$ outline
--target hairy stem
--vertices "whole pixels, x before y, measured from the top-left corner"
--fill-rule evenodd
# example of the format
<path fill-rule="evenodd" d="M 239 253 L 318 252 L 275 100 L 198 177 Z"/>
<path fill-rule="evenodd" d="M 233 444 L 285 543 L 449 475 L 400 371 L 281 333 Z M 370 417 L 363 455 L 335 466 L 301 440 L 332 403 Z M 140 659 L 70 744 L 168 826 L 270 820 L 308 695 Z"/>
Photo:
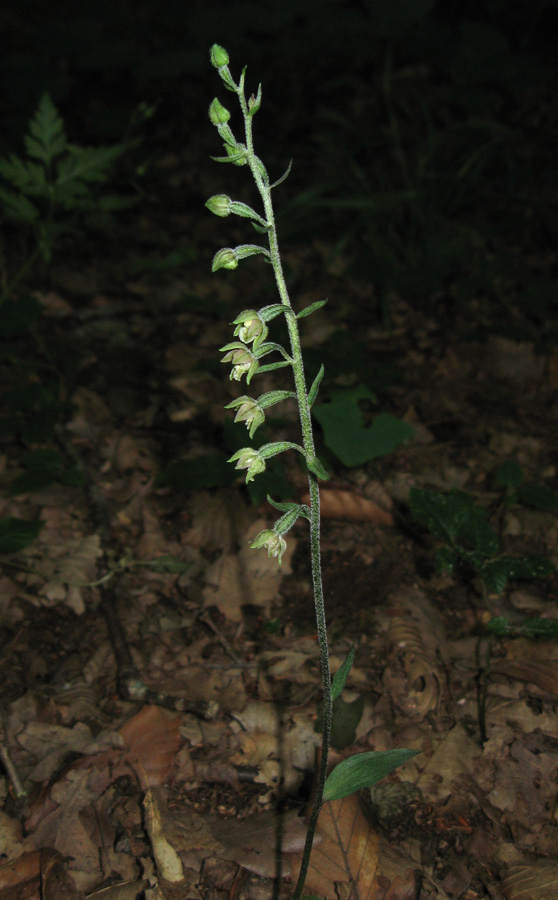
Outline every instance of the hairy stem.
<path fill-rule="evenodd" d="M 292 900 L 299 900 L 306 880 L 315 831 L 322 803 L 327 773 L 332 721 L 331 679 L 321 567 L 320 538 L 320 502 L 319 483 L 317 477 L 309 472 L 311 560 L 312 577 L 315 611 L 319 645 L 323 700 L 323 724 L 321 754 L 314 801 L 308 825 L 300 872 Z M 244 118 L 248 162 L 264 206 L 266 220 L 269 226 L 268 237 L 272 265 L 281 302 L 286 308 L 286 318 L 293 362 L 293 373 L 302 431 L 304 448 L 309 458 L 313 459 L 315 455 L 313 432 L 297 319 L 293 312 L 284 276 L 280 255 L 270 187 L 258 166 L 253 147 L 252 124 L 243 90 L 239 90 L 238 94 Z"/>

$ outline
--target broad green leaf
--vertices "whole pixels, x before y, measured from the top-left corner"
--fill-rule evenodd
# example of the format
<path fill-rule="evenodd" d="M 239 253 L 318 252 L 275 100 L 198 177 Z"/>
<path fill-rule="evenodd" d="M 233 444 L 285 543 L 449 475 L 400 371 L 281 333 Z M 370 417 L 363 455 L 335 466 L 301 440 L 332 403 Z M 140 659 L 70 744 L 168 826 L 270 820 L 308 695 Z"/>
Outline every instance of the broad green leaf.
<path fill-rule="evenodd" d="M 335 767 L 326 780 L 323 800 L 327 801 L 341 799 L 363 788 L 372 786 L 397 768 L 410 760 L 418 751 L 406 749 L 394 749 L 387 751 L 371 751 L 351 756 L 344 760 Z"/>
<path fill-rule="evenodd" d="M 383 413 L 376 416 L 371 425 L 365 426 L 362 412 L 358 404 L 362 401 L 376 402 L 375 395 L 363 386 L 353 389 L 333 392 L 329 403 L 314 406 L 314 414 L 323 429 L 325 443 L 345 466 L 356 466 L 375 458 L 388 454 L 414 434 L 414 429 L 406 423 L 389 414 Z"/>
<path fill-rule="evenodd" d="M 306 460 L 307 469 L 318 478 L 324 480 L 329 480 L 329 474 L 320 461 L 316 456 L 313 460 Z"/>
<path fill-rule="evenodd" d="M 332 699 L 335 700 L 341 693 L 345 685 L 346 681 L 354 660 L 355 650 L 354 642 L 345 660 L 335 674 L 333 678 L 331 690 Z"/>

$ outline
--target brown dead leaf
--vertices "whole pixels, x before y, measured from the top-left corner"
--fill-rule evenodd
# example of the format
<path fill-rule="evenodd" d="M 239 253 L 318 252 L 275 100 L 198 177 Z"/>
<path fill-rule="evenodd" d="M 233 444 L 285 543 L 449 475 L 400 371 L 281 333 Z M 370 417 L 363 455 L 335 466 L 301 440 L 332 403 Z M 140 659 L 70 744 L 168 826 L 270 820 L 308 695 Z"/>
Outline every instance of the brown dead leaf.
<path fill-rule="evenodd" d="M 18 886 L 22 887 L 27 882 L 34 882 L 38 894 L 40 874 L 40 851 L 35 850 L 23 854 L 17 858 L 0 866 L 0 891 L 3 892 Z"/>
<path fill-rule="evenodd" d="M 531 865 L 521 865 L 510 868 L 503 883 L 504 894 L 507 900 L 558 900 L 558 863 L 554 860 L 540 860 Z"/>
<path fill-rule="evenodd" d="M 328 488 L 322 489 L 320 495 L 320 507 L 321 515 L 325 518 L 356 521 L 365 521 L 378 524 L 393 525 L 393 518 L 391 514 L 372 500 L 364 497 L 352 491 Z M 302 498 L 302 503 L 310 504 L 309 494 L 305 494 Z"/>
<path fill-rule="evenodd" d="M 370 827 L 363 813 L 357 797 L 353 795 L 344 799 L 324 804 L 318 823 L 318 833 L 322 840 L 313 850 L 305 890 L 331 900 L 336 900 L 345 885 L 350 885 L 352 899 L 359 900 L 410 900 L 416 896 L 416 879 L 414 871 L 406 860 L 398 860 L 396 865 L 391 857 L 385 856 L 378 834 Z M 300 867 L 301 854 L 295 867 L 293 860 L 294 878 Z"/>
<path fill-rule="evenodd" d="M 558 695 L 558 659 L 526 659 L 509 659 L 493 664 L 490 671 L 494 674 L 499 674 L 535 685 L 545 692 L 554 696 Z"/>
<path fill-rule="evenodd" d="M 251 526 L 245 537 L 246 542 L 239 553 L 224 555 L 206 573 L 208 584 L 202 593 L 206 607 L 216 605 L 227 618 L 235 622 L 240 622 L 242 618 L 242 606 L 247 605 L 264 607 L 265 615 L 269 614 L 271 604 L 277 596 L 282 576 L 291 573 L 290 563 L 297 541 L 289 535 L 287 547 L 282 559 L 282 564 L 280 568 L 276 558 L 272 558 L 262 549 L 254 550 L 250 548 L 249 543 L 258 533 L 268 527 L 265 520 L 260 520 Z"/>
<path fill-rule="evenodd" d="M 61 853 L 45 847 L 41 852 L 40 856 L 42 895 L 42 900 L 84 900 L 85 895 L 77 889 L 75 882 L 67 870 Z"/>
<path fill-rule="evenodd" d="M 291 874 L 290 854 L 296 854 L 295 860 L 303 848 L 306 834 L 306 826 L 295 810 L 290 810 L 279 818 L 277 811 L 271 810 L 241 822 L 226 820 L 214 820 L 212 830 L 222 845 L 222 849 L 217 854 L 220 858 L 231 860 L 263 877 L 274 878 L 277 868 L 276 855 L 278 834 L 281 835 L 281 853 L 289 855 L 283 857 L 282 870 L 283 878 Z M 316 844 L 321 840 L 318 836 Z"/>
<path fill-rule="evenodd" d="M 184 882 L 184 871 L 180 857 L 170 842 L 166 839 L 162 815 L 159 805 L 157 796 L 149 789 L 145 795 L 143 802 L 145 813 L 146 827 L 159 874 L 162 879 L 173 884 L 178 884 Z"/>

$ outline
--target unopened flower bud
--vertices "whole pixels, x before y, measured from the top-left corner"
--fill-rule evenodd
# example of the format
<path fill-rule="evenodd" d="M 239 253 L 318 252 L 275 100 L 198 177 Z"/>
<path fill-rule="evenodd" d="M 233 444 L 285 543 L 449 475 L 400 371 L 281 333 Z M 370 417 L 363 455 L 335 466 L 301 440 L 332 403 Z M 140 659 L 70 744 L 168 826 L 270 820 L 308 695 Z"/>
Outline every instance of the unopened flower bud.
<path fill-rule="evenodd" d="M 211 212 L 218 216 L 223 217 L 230 215 L 231 199 L 226 195 L 214 195 L 208 199 L 205 205 Z"/>
<path fill-rule="evenodd" d="M 210 105 L 209 110 L 209 118 L 213 125 L 218 126 L 226 124 L 231 116 L 230 112 L 223 106 L 217 98 L 215 98 Z"/>
<path fill-rule="evenodd" d="M 212 65 L 218 69 L 229 64 L 229 57 L 227 51 L 221 46 L 215 43 L 210 50 L 210 60 Z"/>
<path fill-rule="evenodd" d="M 216 253 L 213 259 L 212 266 L 212 272 L 214 272 L 221 268 L 232 270 L 238 268 L 238 260 L 234 249 L 230 248 L 223 248 Z"/>

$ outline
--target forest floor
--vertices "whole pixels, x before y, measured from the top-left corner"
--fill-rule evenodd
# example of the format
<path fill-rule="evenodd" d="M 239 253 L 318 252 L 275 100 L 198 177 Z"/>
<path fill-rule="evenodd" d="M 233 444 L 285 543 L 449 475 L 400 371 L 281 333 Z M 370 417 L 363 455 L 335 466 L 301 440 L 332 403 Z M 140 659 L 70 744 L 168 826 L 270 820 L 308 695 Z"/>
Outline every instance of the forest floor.
<path fill-rule="evenodd" d="M 42 523 L 35 540 L 19 552 L 3 552 L 0 582 L 0 672 L 4 731 L 0 797 L 0 897 L 70 898 L 203 900 L 288 897 L 296 878 L 319 746 L 320 677 L 306 528 L 300 521 L 289 535 L 283 565 L 248 546 L 250 538 L 276 520 L 264 494 L 304 501 L 307 477 L 290 454 L 256 497 L 224 462 L 247 433 L 222 407 L 240 393 L 217 349 L 233 339 L 230 323 L 241 310 L 274 302 L 269 268 L 250 259 L 235 273 L 208 274 L 221 232 L 230 246 L 246 239 L 245 226 L 178 209 L 170 202 L 116 226 L 99 251 L 58 256 L 45 289 L 36 290 L 42 314 L 30 330 L 13 338 L 2 378 L 17 374 L 21 395 L 44 382 L 58 384 L 57 426 L 46 441 L 32 432 L 44 413 L 40 402 L 20 415 L 23 432 L 4 434 L 0 457 L 1 517 Z M 293 249 L 285 243 L 284 258 L 295 309 L 329 296 L 326 308 L 300 323 L 312 377 L 322 356 L 326 363 L 325 394 L 366 383 L 370 392 L 359 405 L 364 433 L 378 412 L 388 412 L 412 426 L 414 435 L 391 452 L 359 465 L 343 466 L 318 429 L 319 453 L 332 477 L 322 489 L 322 555 L 332 672 L 355 644 L 355 662 L 337 707 L 332 763 L 356 752 L 410 747 L 420 753 L 371 790 L 323 806 L 305 893 L 361 900 L 516 900 L 558 897 L 558 643 L 513 630 L 526 616 L 558 621 L 557 579 L 510 580 L 501 593 L 489 593 L 472 571 L 437 572 L 434 555 L 442 542 L 416 523 L 408 507 L 411 488 L 465 492 L 486 510 L 505 556 L 539 554 L 558 564 L 558 522 L 553 501 L 558 485 L 558 349 L 520 336 L 523 313 L 513 310 L 514 280 L 496 279 L 489 297 L 478 291 L 457 298 L 450 284 L 423 304 L 395 290 L 379 304 L 372 281 L 351 273 L 350 243 L 339 253 L 318 236 Z M 160 163 L 170 193 L 218 186 L 171 154 Z M 266 440 L 299 440 L 296 409 L 287 403 L 266 431 Z M 519 502 L 493 473 L 510 460 L 539 502 Z M 258 393 L 286 385 L 281 372 L 258 376 Z M 497 615 L 509 622 L 508 634 L 493 634 L 485 626 Z M 516 336 L 503 336 L 489 325 L 510 316 Z M 181 256 L 179 264 L 159 262 L 171 248 Z"/>

